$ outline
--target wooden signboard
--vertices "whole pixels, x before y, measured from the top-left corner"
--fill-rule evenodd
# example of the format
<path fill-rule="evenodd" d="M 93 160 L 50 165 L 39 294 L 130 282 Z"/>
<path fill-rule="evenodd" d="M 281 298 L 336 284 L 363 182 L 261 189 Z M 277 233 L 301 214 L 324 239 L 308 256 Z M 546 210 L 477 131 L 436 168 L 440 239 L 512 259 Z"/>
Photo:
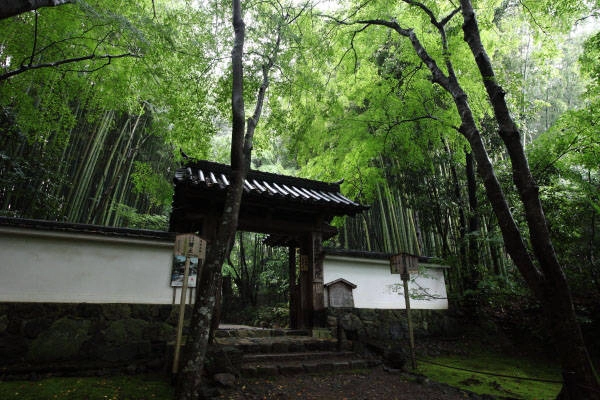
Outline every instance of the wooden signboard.
<path fill-rule="evenodd" d="M 392 274 L 409 274 L 418 272 L 418 256 L 406 253 L 399 253 L 390 257 L 390 268 Z"/>
<path fill-rule="evenodd" d="M 181 234 L 176 236 L 176 239 L 174 249 L 174 255 L 178 255 L 188 257 L 197 257 L 203 259 L 205 258 L 206 246 L 206 241 L 202 239 L 198 236 L 194 234 Z"/>

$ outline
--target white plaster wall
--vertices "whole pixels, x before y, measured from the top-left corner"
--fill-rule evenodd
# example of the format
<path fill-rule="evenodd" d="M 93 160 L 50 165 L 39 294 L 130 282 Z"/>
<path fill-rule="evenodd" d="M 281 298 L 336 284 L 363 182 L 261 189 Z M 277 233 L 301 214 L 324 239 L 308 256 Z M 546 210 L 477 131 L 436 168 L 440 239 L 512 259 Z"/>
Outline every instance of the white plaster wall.
<path fill-rule="evenodd" d="M 358 286 L 353 291 L 354 302 L 356 308 L 394 309 L 405 309 L 405 303 L 402 282 L 399 275 L 390 273 L 389 261 L 383 260 L 326 255 L 324 262 L 324 284 L 342 278 Z M 409 283 L 409 291 L 411 295 L 410 306 L 415 309 L 447 309 L 448 305 L 446 287 L 443 272 L 443 266 L 422 263 L 419 268 L 423 271 L 418 274 L 412 274 Z"/>
<path fill-rule="evenodd" d="M 9 302 L 49 302 L 134 303 L 172 304 L 173 290 L 170 286 L 170 277 L 173 248 L 173 243 L 165 241 L 107 237 L 102 235 L 41 231 L 19 228 L 0 227 L 0 301 Z"/>

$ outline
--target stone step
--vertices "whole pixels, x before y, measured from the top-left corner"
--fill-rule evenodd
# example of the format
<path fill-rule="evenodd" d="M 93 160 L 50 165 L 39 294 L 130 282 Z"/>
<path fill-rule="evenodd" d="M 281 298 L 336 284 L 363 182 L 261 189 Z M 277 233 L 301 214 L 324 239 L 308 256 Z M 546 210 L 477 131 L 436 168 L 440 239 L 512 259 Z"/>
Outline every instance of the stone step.
<path fill-rule="evenodd" d="M 355 357 L 354 353 L 350 351 L 312 351 L 308 352 L 283 353 L 249 354 L 245 354 L 243 357 L 244 364 L 257 363 L 275 363 L 316 360 L 325 359 L 344 358 Z"/>
<path fill-rule="evenodd" d="M 289 353 L 313 351 L 334 351 L 338 350 L 338 345 L 337 340 L 315 338 L 308 336 L 293 336 L 273 337 L 227 337 L 215 338 L 215 344 L 221 346 L 228 346 L 235 347 L 246 354 L 257 353 Z M 342 345 L 344 350 L 351 349 L 352 342 L 346 342 Z"/>
<path fill-rule="evenodd" d="M 218 364 L 223 360 L 236 370 L 244 377 L 257 377 L 261 376 L 332 372 L 345 370 L 370 368 L 380 364 L 379 360 L 364 359 L 352 352 L 352 342 L 346 340 L 340 344 L 329 336 L 320 334 L 310 336 L 304 333 L 297 335 L 274 333 L 267 330 L 253 330 L 252 335 L 245 331 L 240 335 L 240 329 L 236 329 L 236 335 L 216 335 L 213 346 L 213 359 Z"/>
<path fill-rule="evenodd" d="M 220 328 L 215 331 L 215 338 L 220 338 L 235 337 L 239 338 L 260 337 L 271 337 L 294 336 L 311 336 L 311 331 L 302 329 L 277 329 L 255 328 Z"/>
<path fill-rule="evenodd" d="M 292 375 L 310 373 L 319 373 L 341 371 L 345 370 L 370 368 L 380 364 L 379 360 L 372 360 L 362 359 L 352 354 L 325 354 L 314 351 L 314 355 L 306 359 L 296 359 L 266 360 L 262 361 L 256 360 L 247 362 L 245 358 L 241 370 L 242 377 L 253 377 L 279 375 Z"/>

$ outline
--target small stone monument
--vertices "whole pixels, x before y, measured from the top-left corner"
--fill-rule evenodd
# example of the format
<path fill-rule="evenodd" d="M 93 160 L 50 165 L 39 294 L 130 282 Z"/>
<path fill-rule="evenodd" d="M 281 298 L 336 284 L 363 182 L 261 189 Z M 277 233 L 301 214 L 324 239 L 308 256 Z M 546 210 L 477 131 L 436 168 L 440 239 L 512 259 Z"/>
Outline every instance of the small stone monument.
<path fill-rule="evenodd" d="M 340 278 L 323 285 L 327 288 L 328 296 L 328 306 L 334 308 L 354 308 L 353 292 L 352 291 L 358 286 L 342 278 Z"/>

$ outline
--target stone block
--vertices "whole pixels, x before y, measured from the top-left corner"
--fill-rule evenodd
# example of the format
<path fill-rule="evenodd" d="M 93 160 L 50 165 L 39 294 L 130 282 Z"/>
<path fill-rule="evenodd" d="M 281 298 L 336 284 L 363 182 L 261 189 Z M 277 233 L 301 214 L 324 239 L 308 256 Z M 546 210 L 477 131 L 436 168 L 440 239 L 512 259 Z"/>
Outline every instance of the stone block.
<path fill-rule="evenodd" d="M 4 314 L 2 315 L 0 315 L 0 335 L 5 333 L 7 331 L 9 323 L 8 319 L 8 315 Z"/>
<path fill-rule="evenodd" d="M 332 362 L 318 362 L 316 368 L 318 372 L 327 372 L 335 370 Z"/>
<path fill-rule="evenodd" d="M 363 329 L 363 323 L 360 318 L 356 315 L 352 313 L 347 313 L 341 318 L 340 323 L 344 330 L 353 332 L 357 332 Z"/>
<path fill-rule="evenodd" d="M 52 361 L 76 359 L 81 358 L 80 354 L 82 345 L 90 338 L 89 328 L 92 322 L 86 320 L 75 320 L 67 318 L 61 318 L 53 323 L 49 329 L 44 334 L 39 336 L 32 342 L 27 355 L 28 359 L 34 361 Z"/>
<path fill-rule="evenodd" d="M 242 367 L 243 352 L 237 348 L 232 346 L 225 346 L 221 347 L 217 346 L 211 346 L 208 350 L 205 359 L 205 368 L 209 374 L 226 373 L 237 375 L 239 375 Z"/>
<path fill-rule="evenodd" d="M 40 317 L 42 318 L 35 318 L 30 320 L 24 321 L 22 329 L 24 336 L 30 339 L 34 339 L 41 333 L 47 329 L 52 325 L 52 320 L 46 318 Z"/>
<path fill-rule="evenodd" d="M 26 356 L 28 349 L 28 344 L 27 340 L 20 335 L 4 334 L 0 336 L 0 358 L 2 365 L 9 364 L 15 362 L 20 361 Z"/>
<path fill-rule="evenodd" d="M 343 370 L 348 369 L 352 366 L 351 365 L 349 361 L 335 361 L 332 363 L 334 371 L 335 370 Z"/>
<path fill-rule="evenodd" d="M 369 309 L 359 308 L 360 309 L 356 309 L 358 316 L 359 319 L 364 323 L 368 321 L 371 322 L 373 321 L 377 321 L 379 318 L 377 310 L 373 309 Z"/>
<path fill-rule="evenodd" d="M 111 320 L 118 320 L 128 318 L 131 316 L 131 309 L 130 305 L 126 304 L 101 304 L 102 314 L 106 319 Z"/>
<path fill-rule="evenodd" d="M 147 321 L 151 321 L 159 318 L 160 312 L 158 306 L 147 304 L 131 304 L 130 307 L 131 312 L 130 316 L 135 319 L 142 319 Z"/>
<path fill-rule="evenodd" d="M 257 367 L 253 366 L 243 366 L 241 369 L 241 375 L 244 377 L 256 377 L 258 376 Z"/>
<path fill-rule="evenodd" d="M 164 322 L 150 322 L 144 329 L 143 337 L 147 338 L 152 341 L 163 341 L 165 342 L 173 339 L 176 335 L 176 328 Z"/>
<path fill-rule="evenodd" d="M 214 337 L 217 338 L 223 338 L 231 336 L 229 330 L 219 329 L 214 332 Z"/>
<path fill-rule="evenodd" d="M 104 339 L 108 342 L 118 344 L 139 341 L 145 338 L 145 333 L 149 325 L 145 320 L 128 318 L 111 322 L 104 332 Z"/>
<path fill-rule="evenodd" d="M 368 364 L 366 360 L 360 359 L 361 360 L 356 359 L 358 360 L 352 360 L 350 363 L 352 369 L 361 369 L 368 368 Z"/>
<path fill-rule="evenodd" d="M 229 388 L 235 386 L 236 379 L 234 375 L 229 373 L 218 373 L 213 376 L 213 380 L 217 383 L 223 387 L 225 387 Z"/>
<path fill-rule="evenodd" d="M 278 375 L 279 371 L 277 366 L 273 365 L 262 365 L 256 367 L 257 376 L 269 376 Z"/>
<path fill-rule="evenodd" d="M 275 353 L 285 353 L 289 352 L 289 343 L 284 341 L 280 341 L 282 342 L 273 342 L 272 345 L 272 352 Z"/>
<path fill-rule="evenodd" d="M 279 373 L 283 375 L 293 375 L 300 374 L 305 372 L 304 366 L 301 364 L 291 364 L 293 365 L 289 365 L 279 366 Z"/>
<path fill-rule="evenodd" d="M 291 352 L 302 352 L 306 350 L 304 343 L 297 341 L 299 342 L 289 342 L 288 345 L 288 351 Z"/>
<path fill-rule="evenodd" d="M 97 304 L 83 303 L 78 303 L 75 307 L 75 312 L 78 317 L 86 319 L 92 319 L 97 317 L 101 312 L 101 305 Z"/>
<path fill-rule="evenodd" d="M 269 353 L 273 352 L 272 348 L 273 344 L 274 343 L 268 342 L 262 342 L 258 344 L 259 352 L 262 353 Z"/>

